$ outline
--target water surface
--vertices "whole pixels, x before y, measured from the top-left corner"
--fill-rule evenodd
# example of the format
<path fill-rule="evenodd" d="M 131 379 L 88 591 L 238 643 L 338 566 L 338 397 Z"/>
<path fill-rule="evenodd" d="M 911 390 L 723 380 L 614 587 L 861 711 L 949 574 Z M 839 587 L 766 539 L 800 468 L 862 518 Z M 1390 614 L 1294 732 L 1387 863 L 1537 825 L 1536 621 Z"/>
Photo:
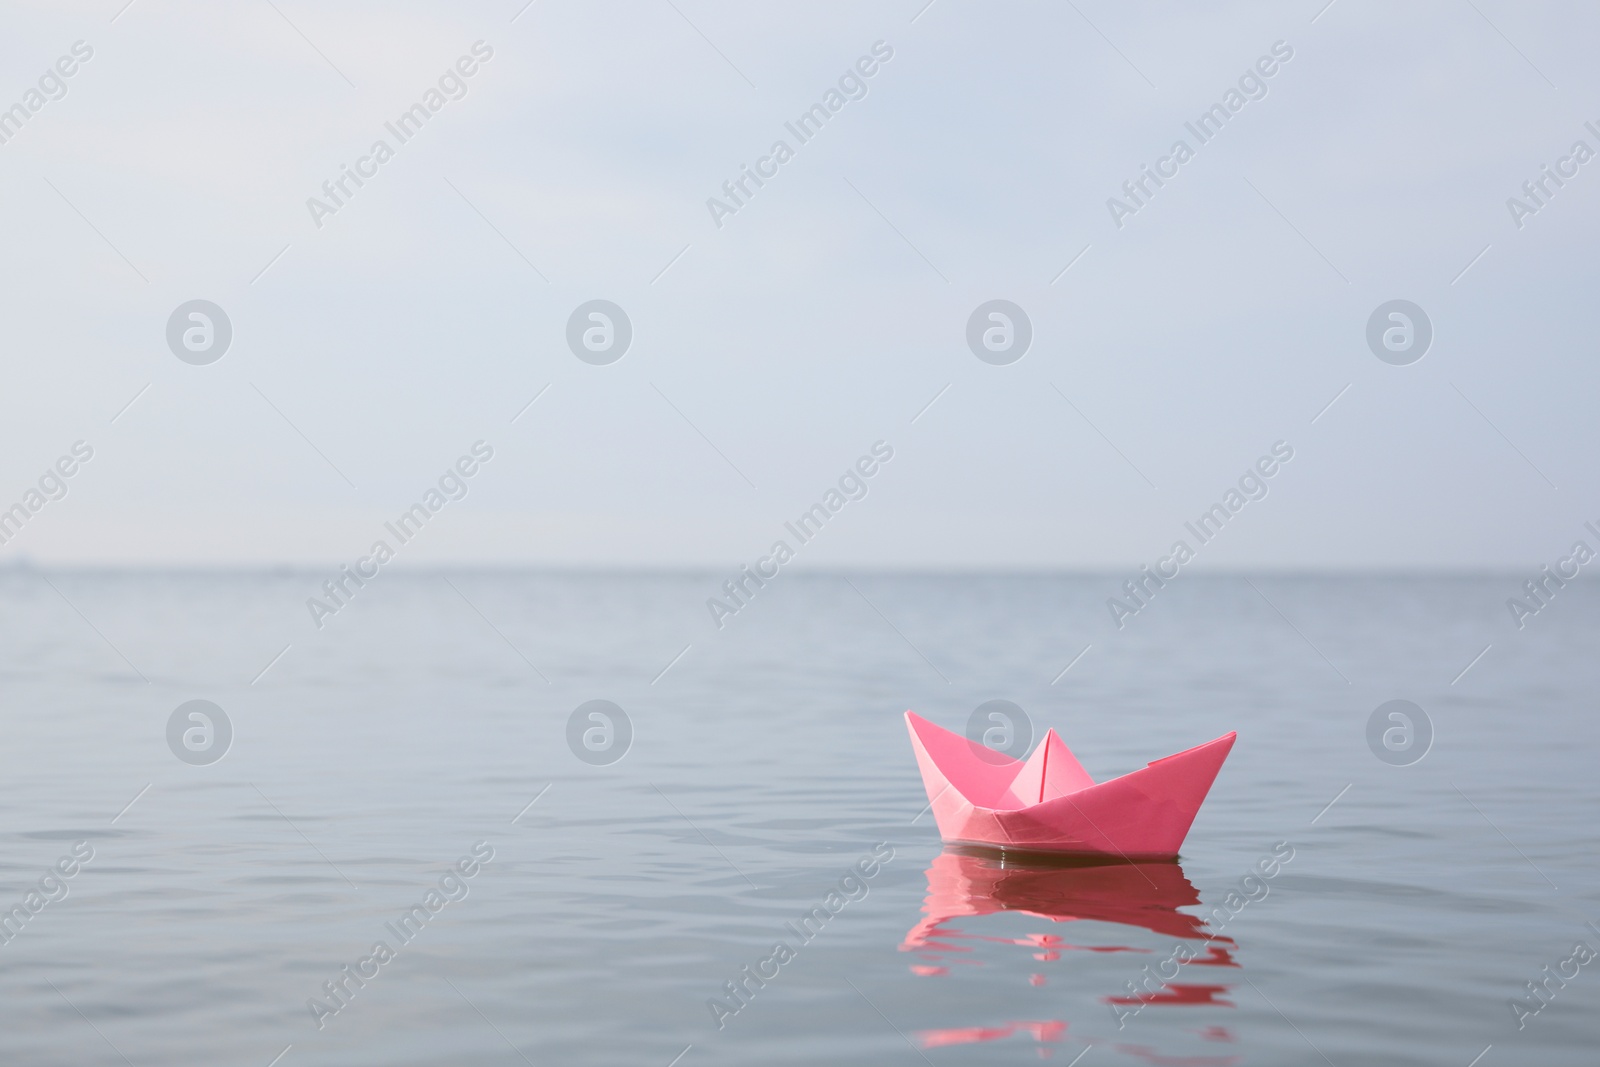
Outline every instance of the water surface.
<path fill-rule="evenodd" d="M 1212 1065 L 1593 1063 L 1600 976 L 1587 966 L 1519 1029 L 1508 1001 L 1568 956 L 1599 913 L 1595 703 L 1600 601 L 1580 582 L 1518 632 L 1504 609 L 1516 577 L 1183 578 L 1118 632 L 1103 607 L 1121 579 L 1105 576 L 784 576 L 718 632 L 703 607 L 721 576 L 386 572 L 318 631 L 304 608 L 324 574 L 8 572 L 0 579 L 7 742 L 0 750 L 0 902 L 12 908 L 80 841 L 94 854 L 0 951 L 4 1062 L 50 1064 L 453 1064 L 1037 1063 Z M 1240 738 L 1176 863 L 1081 866 L 945 849 L 936 837 L 900 715 L 909 707 L 955 730 L 988 698 L 1010 699 L 1062 735 L 1098 779 L 1237 729 Z M 1367 748 L 1368 715 L 1394 697 L 1425 708 L 1436 736 L 1420 763 L 1390 767 Z M 167 718 L 192 698 L 222 706 L 235 732 L 226 758 L 206 767 L 183 764 L 167 746 Z M 618 763 L 592 767 L 567 747 L 568 715 L 591 699 L 614 700 L 632 719 L 632 747 Z M 476 848 L 493 858 L 447 880 L 439 908 L 398 935 L 390 928 Z M 307 1008 L 345 968 L 377 970 L 332 1013 Z M 791 951 L 741 1004 L 727 989 L 782 944 Z M 1293 851 L 1271 878 L 1240 885 L 1276 847 Z M 1172 979 L 1144 983 L 1180 946 L 1193 958 Z M 381 940 L 393 958 L 365 964 Z"/>

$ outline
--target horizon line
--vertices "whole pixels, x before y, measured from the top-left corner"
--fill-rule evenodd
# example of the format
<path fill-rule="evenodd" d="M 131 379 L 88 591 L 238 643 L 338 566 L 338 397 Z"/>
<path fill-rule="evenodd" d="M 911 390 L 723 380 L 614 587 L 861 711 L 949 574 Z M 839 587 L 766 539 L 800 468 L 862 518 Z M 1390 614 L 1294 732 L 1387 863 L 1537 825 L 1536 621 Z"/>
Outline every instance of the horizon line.
<path fill-rule="evenodd" d="M 0 559 L 0 576 L 74 572 L 87 573 L 319 575 L 339 568 L 342 562 L 238 562 L 228 563 L 120 562 L 38 562 L 27 558 Z M 799 577 L 830 578 L 868 574 L 901 577 L 954 578 L 1053 577 L 1116 578 L 1138 568 L 1137 564 L 1086 566 L 1012 565 L 996 566 L 883 565 L 858 564 L 785 568 L 784 573 Z M 1311 565 L 1216 566 L 1182 571 L 1181 578 L 1235 578 L 1254 576 L 1324 578 L 1408 577 L 1445 578 L 1500 577 L 1524 573 L 1510 565 Z M 720 576 L 741 564 L 645 564 L 457 562 L 413 565 L 387 573 L 421 576 L 445 573 L 483 572 L 583 576 Z M 1578 581 L 1584 577 L 1581 573 L 1566 581 Z"/>

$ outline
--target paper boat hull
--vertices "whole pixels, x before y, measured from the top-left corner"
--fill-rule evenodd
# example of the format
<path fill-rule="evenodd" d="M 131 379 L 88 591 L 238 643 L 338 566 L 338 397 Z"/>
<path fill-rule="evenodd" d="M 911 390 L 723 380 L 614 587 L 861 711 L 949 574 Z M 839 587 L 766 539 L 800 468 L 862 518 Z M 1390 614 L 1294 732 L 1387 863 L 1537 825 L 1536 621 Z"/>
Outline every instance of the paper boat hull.
<path fill-rule="evenodd" d="M 1013 793 L 1013 783 L 1026 778 L 1024 761 L 1009 759 L 907 711 L 906 716 L 912 744 L 940 833 L 944 841 L 1040 852 L 1113 856 L 1131 859 L 1168 859 L 1176 857 L 1199 809 L 1236 738 L 1232 733 L 1103 783 L 1082 785 L 1087 778 L 1058 739 L 1048 735 L 1041 748 L 1056 744 L 1074 769 L 1070 791 L 1054 796 L 1045 779 L 1034 774 L 1025 797 Z M 1050 798 L 1030 803 L 1035 791 Z"/>

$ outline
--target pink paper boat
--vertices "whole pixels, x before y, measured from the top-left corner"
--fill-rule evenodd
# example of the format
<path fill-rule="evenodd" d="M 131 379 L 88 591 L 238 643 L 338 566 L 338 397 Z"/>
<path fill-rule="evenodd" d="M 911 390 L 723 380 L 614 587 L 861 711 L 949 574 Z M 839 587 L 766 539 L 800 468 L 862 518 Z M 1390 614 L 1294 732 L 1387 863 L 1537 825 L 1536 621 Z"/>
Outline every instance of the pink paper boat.
<path fill-rule="evenodd" d="M 907 711 L 906 717 L 913 747 L 936 821 L 944 841 L 1031 851 L 1115 856 L 1132 859 L 1175 858 L 1199 809 L 1236 738 L 1234 733 L 1154 762 L 1136 771 L 1096 785 L 1052 728 L 1026 762 L 1004 756 Z"/>

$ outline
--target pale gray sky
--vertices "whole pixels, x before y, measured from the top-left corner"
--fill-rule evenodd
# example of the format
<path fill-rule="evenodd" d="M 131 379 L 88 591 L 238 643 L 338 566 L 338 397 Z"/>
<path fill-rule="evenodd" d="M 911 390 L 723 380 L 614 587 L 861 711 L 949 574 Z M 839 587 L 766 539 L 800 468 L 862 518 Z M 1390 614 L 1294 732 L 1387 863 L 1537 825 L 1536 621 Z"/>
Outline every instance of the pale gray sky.
<path fill-rule="evenodd" d="M 404 552 L 408 563 L 736 567 L 757 558 L 878 439 L 895 455 L 800 557 L 804 566 L 1120 568 L 1153 561 L 1280 439 L 1295 455 L 1196 561 L 1199 567 L 1504 567 L 1531 570 L 1561 554 L 1600 513 L 1592 287 L 1600 161 L 1587 162 L 1518 227 L 1506 203 L 1581 140 L 1600 152 L 1600 78 L 1589 54 L 1600 13 L 1584 5 L 1468 0 L 1203 5 L 907 3 L 752 5 L 687 1 L 390 4 L 244 0 L 234 3 L 12 3 L 0 41 L 0 106 L 20 102 L 79 40 L 93 51 L 0 148 L 6 388 L 0 392 L 0 508 L 12 506 L 80 439 L 95 453 L 0 552 L 59 564 L 317 564 L 352 561 L 478 439 L 495 454 Z M 1031 348 L 1009 366 L 980 362 L 965 341 L 969 314 L 990 299 L 1014 301 L 1032 320 Z M 231 347 L 209 366 L 180 361 L 164 337 L 173 309 L 195 298 L 216 302 L 232 321 Z M 1393 298 L 1420 305 L 1435 334 L 1420 362 L 1390 366 L 1367 348 L 1367 318 Z M 634 337 L 619 362 L 591 366 L 567 348 L 567 318 L 592 298 L 624 308 Z M 785 130 L 881 40 L 893 54 L 807 144 Z M 481 40 L 494 52 L 406 144 L 385 130 Z M 1278 43 L 1293 54 L 1205 145 L 1186 129 Z M 382 137 L 396 151 L 319 229 L 305 202 Z M 715 224 L 705 202 L 783 138 L 795 152 L 736 214 Z M 1183 138 L 1195 154 L 1119 229 L 1106 202 Z"/>

